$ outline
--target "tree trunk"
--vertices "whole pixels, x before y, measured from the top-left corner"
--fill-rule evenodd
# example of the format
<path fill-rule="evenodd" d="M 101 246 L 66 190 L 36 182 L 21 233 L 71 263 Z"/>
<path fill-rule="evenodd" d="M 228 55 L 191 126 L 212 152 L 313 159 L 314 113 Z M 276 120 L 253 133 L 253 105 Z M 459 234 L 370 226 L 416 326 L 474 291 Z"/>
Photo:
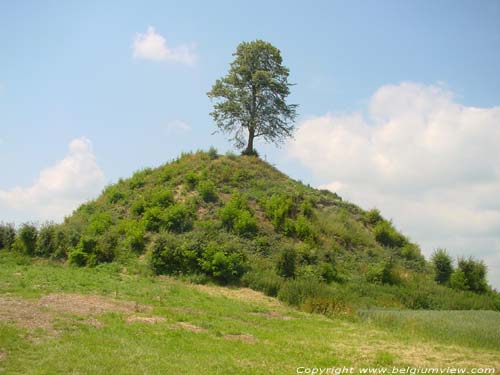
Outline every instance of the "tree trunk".
<path fill-rule="evenodd" d="M 245 154 L 250 155 L 253 153 L 253 145 L 255 133 L 255 129 L 252 127 L 250 127 L 249 130 L 248 138 L 248 142 L 247 147 L 245 151 Z"/>

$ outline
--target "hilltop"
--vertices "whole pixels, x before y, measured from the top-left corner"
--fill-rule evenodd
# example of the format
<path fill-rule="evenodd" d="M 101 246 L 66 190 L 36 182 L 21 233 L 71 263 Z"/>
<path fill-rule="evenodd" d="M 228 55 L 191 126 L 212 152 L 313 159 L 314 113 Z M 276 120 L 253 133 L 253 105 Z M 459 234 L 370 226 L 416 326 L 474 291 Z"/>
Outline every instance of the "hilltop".
<path fill-rule="evenodd" d="M 441 309 L 500 309 L 498 294 L 491 292 L 478 294 L 467 291 L 457 291 L 435 283 L 432 268 L 422 255 L 418 246 L 401 233 L 375 209 L 366 211 L 330 191 L 314 189 L 290 178 L 266 162 L 254 156 L 219 155 L 213 148 L 208 152 L 187 153 L 172 161 L 156 168 L 144 169 L 107 187 L 99 197 L 82 205 L 60 225 L 46 225 L 39 230 L 36 247 L 31 254 L 63 259 L 76 266 L 92 266 L 113 261 L 145 265 L 156 274 L 169 274 L 199 283 L 213 282 L 224 285 L 244 285 L 308 310 L 330 314 L 356 307 L 381 307 Z"/>

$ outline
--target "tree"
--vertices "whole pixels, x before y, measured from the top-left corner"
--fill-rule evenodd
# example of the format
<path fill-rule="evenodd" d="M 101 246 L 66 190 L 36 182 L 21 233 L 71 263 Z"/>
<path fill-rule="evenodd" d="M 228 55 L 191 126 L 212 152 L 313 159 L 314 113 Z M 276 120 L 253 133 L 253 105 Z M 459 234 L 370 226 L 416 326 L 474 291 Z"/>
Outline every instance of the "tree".
<path fill-rule="evenodd" d="M 486 279 L 487 268 L 483 261 L 478 261 L 470 257 L 468 258 L 459 258 L 458 263 L 458 267 L 462 272 L 464 276 L 467 288 L 469 290 L 480 293 L 488 291 L 488 285 Z"/>
<path fill-rule="evenodd" d="M 446 284 L 449 282 L 451 274 L 453 273 L 453 269 L 452 260 L 445 249 L 437 249 L 433 254 L 431 260 L 434 267 L 435 273 L 435 281 L 441 284 Z"/>
<path fill-rule="evenodd" d="M 215 99 L 214 109 L 211 115 L 220 131 L 231 134 L 236 147 L 240 149 L 244 148 L 246 139 L 246 147 L 242 154 L 256 154 L 254 147 L 254 139 L 261 136 L 265 141 L 279 145 L 288 137 L 291 137 L 294 129 L 293 123 L 296 117 L 297 104 L 287 104 L 286 99 L 290 92 L 291 83 L 288 83 L 289 69 L 282 65 L 282 58 L 279 50 L 270 43 L 260 40 L 249 42 L 243 42 L 239 44 L 234 54 L 235 58 L 230 67 L 229 73 L 224 77 L 216 81 L 208 95 L 211 99 Z"/>

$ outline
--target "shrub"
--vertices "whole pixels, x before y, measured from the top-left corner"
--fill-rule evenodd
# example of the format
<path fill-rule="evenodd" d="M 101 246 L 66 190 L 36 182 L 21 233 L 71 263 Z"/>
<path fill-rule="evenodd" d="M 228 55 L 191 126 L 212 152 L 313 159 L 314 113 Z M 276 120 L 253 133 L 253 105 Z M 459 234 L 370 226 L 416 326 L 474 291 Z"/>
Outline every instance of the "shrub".
<path fill-rule="evenodd" d="M 184 178 L 184 179 L 187 185 L 190 190 L 194 189 L 198 183 L 199 178 L 197 174 L 195 172 L 191 171 L 187 173 L 186 174 Z"/>
<path fill-rule="evenodd" d="M 145 247 L 145 234 L 143 226 L 136 222 L 132 222 L 125 230 L 125 246 L 133 252 L 136 253 L 142 253 Z"/>
<path fill-rule="evenodd" d="M 332 265 L 328 263 L 321 263 L 320 268 L 320 273 L 321 277 L 326 283 L 330 283 L 336 280 L 337 278 L 337 273 Z"/>
<path fill-rule="evenodd" d="M 486 276 L 487 270 L 486 266 L 483 261 L 478 261 L 470 257 L 468 258 L 459 258 L 458 263 L 458 269 L 463 273 L 463 277 L 465 281 L 466 289 L 475 292 L 482 293 L 488 291 L 488 286 L 486 280 Z"/>
<path fill-rule="evenodd" d="M 288 278 L 292 278 L 295 276 L 296 272 L 297 257 L 297 253 L 294 247 L 286 247 L 280 254 L 276 264 L 276 269 L 278 274 L 283 277 Z"/>
<path fill-rule="evenodd" d="M 307 219 L 303 216 L 300 216 L 296 219 L 295 224 L 295 232 L 298 238 L 304 241 L 309 241 L 313 242 L 317 239 L 317 235 L 314 229 Z"/>
<path fill-rule="evenodd" d="M 208 151 L 208 155 L 210 159 L 210 160 L 214 160 L 218 158 L 218 153 L 217 149 L 213 146 L 211 146 Z"/>
<path fill-rule="evenodd" d="M 203 271 L 217 281 L 225 284 L 239 280 L 245 271 L 245 257 L 230 246 L 220 245 L 214 242 L 210 242 L 203 251 L 200 264 Z"/>
<path fill-rule="evenodd" d="M 183 205 L 177 204 L 171 206 L 167 208 L 163 216 L 163 225 L 165 229 L 179 233 L 191 230 L 193 225 L 193 219 L 194 213 L 185 206 Z"/>
<path fill-rule="evenodd" d="M 69 252 L 68 259 L 70 264 L 82 267 L 83 266 L 87 265 L 90 255 L 94 253 L 97 246 L 97 242 L 95 238 L 89 237 L 82 237 L 79 242 L 75 249 L 74 249 Z"/>
<path fill-rule="evenodd" d="M 445 249 L 437 249 L 433 254 L 431 260 L 435 273 L 435 281 L 441 284 L 445 284 L 449 283 L 451 274 L 453 273 L 453 267 L 452 260 Z"/>
<path fill-rule="evenodd" d="M 199 271 L 198 260 L 200 256 L 200 242 L 190 241 L 168 233 L 160 233 L 152 242 L 150 246 L 151 255 L 150 259 L 150 263 L 154 271 L 158 274 L 178 274 L 195 273 Z"/>
<path fill-rule="evenodd" d="M 36 245 L 38 233 L 36 226 L 25 222 L 17 232 L 17 235 L 13 247 L 18 251 L 25 254 L 30 255 L 34 255 L 36 250 Z"/>
<path fill-rule="evenodd" d="M 134 215 L 139 216 L 143 214 L 145 212 L 146 208 L 146 204 L 144 200 L 143 199 L 139 199 L 135 201 L 134 201 L 131 206 L 131 210 Z"/>
<path fill-rule="evenodd" d="M 13 224 L 7 223 L 0 223 L 0 249 L 10 249 L 15 240 L 16 232 Z"/>
<path fill-rule="evenodd" d="M 174 201 L 173 195 L 171 191 L 167 189 L 158 192 L 153 195 L 151 200 L 152 206 L 160 206 L 158 207 L 166 208 L 171 205 Z"/>
<path fill-rule="evenodd" d="M 372 225 L 375 225 L 379 223 L 380 222 L 384 221 L 383 217 L 381 215 L 379 210 L 375 208 L 370 210 L 365 213 L 365 218 L 368 223 Z"/>
<path fill-rule="evenodd" d="M 125 196 L 124 192 L 120 190 L 118 186 L 114 185 L 106 189 L 106 194 L 110 203 L 116 203 L 125 198 Z"/>
<path fill-rule="evenodd" d="M 406 238 L 394 229 L 394 228 L 390 223 L 386 221 L 382 221 L 377 223 L 374 229 L 375 238 L 381 245 L 389 247 L 401 247 L 408 243 L 407 242 Z"/>
<path fill-rule="evenodd" d="M 110 214 L 103 212 L 99 212 L 101 213 L 96 213 L 91 216 L 90 221 L 87 228 L 87 233 L 92 236 L 102 235 L 104 232 L 108 230 L 112 223 L 112 218 Z"/>
<path fill-rule="evenodd" d="M 309 201 L 303 201 L 300 208 L 302 213 L 305 217 L 312 218 L 313 214 L 313 206 L 311 202 Z"/>
<path fill-rule="evenodd" d="M 56 229 L 56 225 L 49 223 L 45 223 L 40 229 L 37 237 L 37 241 L 35 254 L 41 256 L 49 256 L 53 254 L 57 251 L 58 245 L 58 241 Z"/>
<path fill-rule="evenodd" d="M 244 210 L 239 210 L 238 214 L 234 223 L 234 230 L 240 235 L 246 237 L 252 237 L 257 233 L 258 227 L 256 218 L 248 211 Z"/>
<path fill-rule="evenodd" d="M 205 202 L 216 202 L 218 198 L 217 192 L 215 186 L 215 185 L 212 181 L 206 180 L 201 182 L 198 186 L 198 191 L 200 195 Z"/>
<path fill-rule="evenodd" d="M 274 194 L 264 203 L 266 215 L 272 223 L 275 228 L 279 230 L 283 227 L 286 218 L 290 216 L 294 207 L 293 201 L 291 197 L 287 197 L 276 194 Z"/>
<path fill-rule="evenodd" d="M 142 222 L 146 230 L 149 231 L 158 232 L 162 228 L 164 219 L 163 218 L 163 210 L 159 207 L 151 207 L 146 210 L 143 215 Z"/>

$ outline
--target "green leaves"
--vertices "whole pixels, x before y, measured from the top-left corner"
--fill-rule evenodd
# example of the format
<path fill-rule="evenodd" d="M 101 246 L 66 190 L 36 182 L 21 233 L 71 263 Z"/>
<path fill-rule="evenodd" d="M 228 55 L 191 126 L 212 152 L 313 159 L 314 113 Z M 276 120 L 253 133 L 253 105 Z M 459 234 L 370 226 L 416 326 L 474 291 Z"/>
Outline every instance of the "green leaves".
<path fill-rule="evenodd" d="M 216 81 L 211 90 L 207 95 L 216 101 L 211 115 L 220 131 L 230 134 L 237 148 L 243 148 L 248 137 L 246 152 L 253 152 L 253 138 L 262 137 L 268 142 L 278 144 L 291 135 L 294 129 L 293 122 L 296 116 L 296 104 L 286 104 L 286 98 L 290 93 L 290 85 L 288 81 L 289 71 L 287 67 L 283 66 L 280 51 L 269 43 L 259 40 L 249 42 L 243 42 L 238 45 L 237 50 L 233 55 L 236 59 L 231 63 L 228 75 Z"/>

